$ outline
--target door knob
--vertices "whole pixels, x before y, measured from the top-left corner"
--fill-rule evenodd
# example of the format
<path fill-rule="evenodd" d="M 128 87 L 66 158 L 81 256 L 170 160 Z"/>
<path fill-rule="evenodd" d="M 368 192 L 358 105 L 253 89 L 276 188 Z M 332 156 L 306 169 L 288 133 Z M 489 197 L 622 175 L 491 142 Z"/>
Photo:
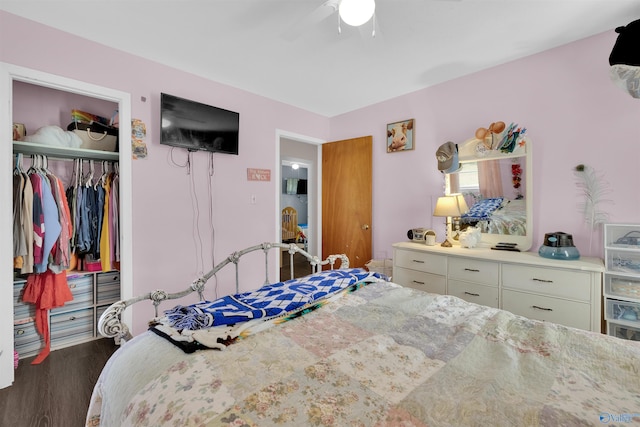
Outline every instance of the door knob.
<path fill-rule="evenodd" d="M 365 224 L 361 226 L 361 229 L 363 230 L 367 230 L 371 227 L 367 224 Z"/>

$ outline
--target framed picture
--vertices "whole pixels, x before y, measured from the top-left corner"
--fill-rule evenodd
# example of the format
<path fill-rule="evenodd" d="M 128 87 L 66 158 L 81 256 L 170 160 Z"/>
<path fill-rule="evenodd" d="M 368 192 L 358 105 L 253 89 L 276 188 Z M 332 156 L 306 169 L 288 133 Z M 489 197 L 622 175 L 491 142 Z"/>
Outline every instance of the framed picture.
<path fill-rule="evenodd" d="M 403 121 L 387 124 L 387 153 L 411 150 L 415 149 L 415 126 L 414 119 L 409 119 Z"/>

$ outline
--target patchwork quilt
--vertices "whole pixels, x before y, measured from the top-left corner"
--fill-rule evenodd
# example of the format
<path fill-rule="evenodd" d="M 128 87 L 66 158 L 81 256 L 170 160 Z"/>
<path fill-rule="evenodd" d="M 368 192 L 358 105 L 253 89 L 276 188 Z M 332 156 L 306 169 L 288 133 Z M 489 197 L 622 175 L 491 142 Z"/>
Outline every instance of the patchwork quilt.
<path fill-rule="evenodd" d="M 122 346 L 107 363 L 94 388 L 86 421 L 87 426 L 415 426 L 529 426 L 636 425 L 640 420 L 640 343 L 524 318 L 505 311 L 469 303 L 452 296 L 428 294 L 384 281 L 376 281 L 332 300 L 310 312 L 234 342 L 223 351 L 199 351 L 188 354 L 166 340 L 148 331 Z"/>

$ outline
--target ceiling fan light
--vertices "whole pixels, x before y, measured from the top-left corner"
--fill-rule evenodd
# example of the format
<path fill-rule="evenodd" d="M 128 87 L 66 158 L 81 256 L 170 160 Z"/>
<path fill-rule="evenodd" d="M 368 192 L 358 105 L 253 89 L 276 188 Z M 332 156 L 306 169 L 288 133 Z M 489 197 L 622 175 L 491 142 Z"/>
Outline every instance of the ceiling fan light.
<path fill-rule="evenodd" d="M 347 24 L 351 26 L 359 26 L 370 20 L 375 11 L 375 0 L 341 0 L 339 6 L 339 14 L 341 19 Z"/>

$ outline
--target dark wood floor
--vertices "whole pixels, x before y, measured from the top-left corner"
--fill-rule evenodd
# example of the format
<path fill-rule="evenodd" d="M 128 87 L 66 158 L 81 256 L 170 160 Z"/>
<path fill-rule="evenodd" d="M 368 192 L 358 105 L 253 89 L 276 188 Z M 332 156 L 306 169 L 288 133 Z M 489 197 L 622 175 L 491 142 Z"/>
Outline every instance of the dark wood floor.
<path fill-rule="evenodd" d="M 311 273 L 311 266 L 306 258 L 300 254 L 296 253 L 294 256 L 294 278 L 297 278 L 305 276 Z M 280 280 L 285 281 L 291 279 L 290 264 L 290 254 L 284 254 L 282 258 L 282 264 L 280 270 Z"/>
<path fill-rule="evenodd" d="M 112 339 L 99 339 L 90 342 L 54 351 L 39 365 L 31 365 L 32 358 L 22 359 L 15 373 L 14 385 L 0 390 L 0 426 L 23 427 L 77 427 L 84 426 L 85 418 L 94 385 L 106 361 L 117 348 Z"/>

